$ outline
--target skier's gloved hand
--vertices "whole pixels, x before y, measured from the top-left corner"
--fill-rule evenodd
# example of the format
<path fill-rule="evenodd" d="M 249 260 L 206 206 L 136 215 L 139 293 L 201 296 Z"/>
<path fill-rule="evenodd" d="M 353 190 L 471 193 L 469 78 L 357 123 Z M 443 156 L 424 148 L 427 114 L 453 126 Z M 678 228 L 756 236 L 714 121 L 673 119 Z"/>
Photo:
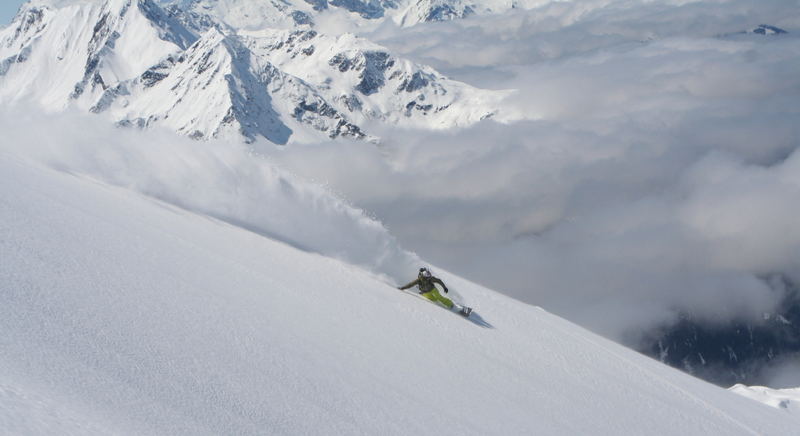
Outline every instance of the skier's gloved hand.
<path fill-rule="evenodd" d="M 448 291 L 449 293 L 448 288 L 445 287 L 444 290 L 445 293 L 448 293 Z"/>

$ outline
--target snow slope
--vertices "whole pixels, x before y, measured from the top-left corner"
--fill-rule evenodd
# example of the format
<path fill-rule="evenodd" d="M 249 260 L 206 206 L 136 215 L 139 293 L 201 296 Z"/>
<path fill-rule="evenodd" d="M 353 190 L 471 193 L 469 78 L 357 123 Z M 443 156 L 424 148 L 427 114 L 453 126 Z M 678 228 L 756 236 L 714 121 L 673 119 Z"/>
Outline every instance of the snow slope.
<path fill-rule="evenodd" d="M 787 411 L 796 416 L 800 415 L 800 388 L 778 389 L 774 389 L 762 386 L 748 386 L 741 384 L 737 384 L 729 388 L 730 391 L 759 402 L 769 405 L 769 406 Z"/>
<path fill-rule="evenodd" d="M 538 308 L 521 303 L 448 274 L 442 276 L 480 315 L 472 322 L 400 292 L 366 271 L 321 255 L 303 251 L 209 217 L 79 175 L 55 171 L 6 148 L 0 152 L 0 340 L 0 421 L 7 432 L 21 434 L 488 434 L 791 434 L 800 422 L 792 417 L 691 377 L 599 337 Z"/>

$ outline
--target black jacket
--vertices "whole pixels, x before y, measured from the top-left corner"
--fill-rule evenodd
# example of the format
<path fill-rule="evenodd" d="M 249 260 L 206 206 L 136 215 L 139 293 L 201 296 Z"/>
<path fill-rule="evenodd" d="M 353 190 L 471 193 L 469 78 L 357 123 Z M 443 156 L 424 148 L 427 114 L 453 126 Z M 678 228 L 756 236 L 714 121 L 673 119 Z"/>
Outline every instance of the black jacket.
<path fill-rule="evenodd" d="M 448 292 L 448 289 L 442 281 L 438 278 L 433 276 L 429 277 L 420 276 L 415 280 L 399 288 L 404 290 L 412 287 L 416 285 L 420 291 L 420 293 L 426 293 L 431 291 L 435 289 L 435 283 L 439 283 L 445 292 Z"/>

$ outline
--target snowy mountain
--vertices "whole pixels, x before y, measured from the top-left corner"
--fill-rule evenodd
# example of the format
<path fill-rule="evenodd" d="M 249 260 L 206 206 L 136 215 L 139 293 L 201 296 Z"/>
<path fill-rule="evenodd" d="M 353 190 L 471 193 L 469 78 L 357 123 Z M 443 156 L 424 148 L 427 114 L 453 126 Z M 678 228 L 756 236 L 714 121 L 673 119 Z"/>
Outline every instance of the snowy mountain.
<path fill-rule="evenodd" d="M 776 274 L 768 279 L 785 289 L 785 295 L 774 313 L 764 313 L 762 319 L 753 321 L 738 321 L 723 325 L 716 325 L 698 320 L 686 313 L 679 321 L 670 327 L 661 329 L 645 342 L 647 346 L 639 347 L 640 351 L 663 362 L 721 386 L 730 386 L 743 383 L 763 382 L 764 373 L 769 371 L 770 367 L 783 360 L 792 360 L 800 350 L 800 291 L 790 278 Z"/>
<path fill-rule="evenodd" d="M 291 136 L 299 136 L 305 124 L 331 137 L 348 136 L 360 139 L 366 135 L 323 99 L 315 89 L 300 79 L 282 72 L 269 62 L 259 65 L 237 39 L 226 36 L 212 28 L 178 58 L 172 57 L 145 72 L 138 78 L 108 89 L 92 108 L 92 112 L 109 111 L 120 124 L 145 127 L 155 124 L 163 125 L 194 138 L 230 138 L 240 135 L 251 141 L 263 137 L 276 144 L 286 144 Z M 310 136 L 309 141 L 320 137 Z"/>
<path fill-rule="evenodd" d="M 333 106 L 359 124 L 377 121 L 397 126 L 439 129 L 466 126 L 493 115 L 505 92 L 479 90 L 463 83 L 447 79 L 433 69 L 394 56 L 380 46 L 350 34 L 345 34 L 335 37 L 319 34 L 313 30 L 279 31 L 265 30 L 258 32 L 245 33 L 240 39 L 257 59 L 268 59 L 282 70 L 311 84 Z"/>
<path fill-rule="evenodd" d="M 784 30 L 774 26 L 763 24 L 760 25 L 745 32 L 750 34 L 771 35 L 776 35 L 789 33 Z"/>
<path fill-rule="evenodd" d="M 262 137 L 277 144 L 342 137 L 373 139 L 365 127 L 371 123 L 436 129 L 466 126 L 493 115 L 506 92 L 480 90 L 446 78 L 432 69 L 394 56 L 381 47 L 349 34 L 331 37 L 310 29 L 282 30 L 265 29 L 238 34 L 226 23 L 214 21 L 214 17 L 181 16 L 174 10 L 166 12 L 150 0 L 59 1 L 37 0 L 24 6 L 12 24 L 0 33 L 0 103 L 35 101 L 51 111 L 74 107 L 106 115 L 119 124 L 143 127 L 161 125 L 197 139 L 241 137 L 250 142 Z M 189 2 L 192 7 L 201 7 L 206 3 Z"/>
<path fill-rule="evenodd" d="M 61 110 L 73 102 L 87 109 L 108 88 L 116 83 L 137 77 L 145 70 L 169 55 L 190 45 L 197 38 L 173 20 L 169 19 L 154 3 L 144 0 L 133 3 L 129 0 L 76 1 L 34 0 L 23 6 L 14 21 L 0 33 L 0 75 L 3 79 L 0 85 L 0 103 L 28 98 L 35 99 L 48 109 Z"/>
<path fill-rule="evenodd" d="M 191 28 L 198 30 L 205 30 L 216 23 L 238 29 L 285 28 L 297 26 L 314 26 L 321 13 L 332 11 L 343 12 L 338 16 L 354 26 L 374 25 L 386 20 L 390 20 L 398 25 L 406 27 L 428 22 L 446 21 L 463 18 L 476 14 L 488 14 L 502 12 L 520 6 L 519 2 L 512 0 L 333 0 L 273 0 L 269 1 L 247 0 L 157 0 L 172 15 L 179 18 Z"/>
<path fill-rule="evenodd" d="M 18 434 L 520 434 L 792 434 L 798 423 L 795 418 L 694 378 L 602 338 L 546 312 L 440 271 L 452 294 L 476 307 L 474 322 L 396 290 L 393 285 L 414 275 L 413 265 L 383 275 L 281 242 L 294 219 L 303 223 L 296 228 L 312 230 L 314 219 L 326 230 L 310 238 L 318 245 L 331 243 L 342 232 L 360 228 L 373 235 L 374 225 L 358 216 L 342 219 L 340 206 L 311 209 L 297 204 L 334 204 L 289 179 L 258 185 L 243 185 L 283 199 L 280 216 L 287 221 L 265 232 L 250 230 L 197 211 L 220 199 L 200 188 L 201 195 L 180 197 L 204 206 L 175 207 L 146 193 L 180 181 L 185 172 L 221 173 L 220 182 L 242 173 L 272 178 L 266 168 L 227 173 L 233 155 L 215 149 L 192 155 L 183 147 L 154 150 L 151 163 L 146 163 L 147 147 L 115 147 L 81 142 L 66 152 L 62 141 L 51 144 L 3 144 L 0 156 L 0 247 L 4 260 L 0 269 L 0 369 L 0 421 L 7 432 Z M 155 178 L 160 172 L 178 180 L 134 185 L 140 192 L 124 189 L 127 174 Z M 363 250 L 367 243 L 391 253 L 391 240 L 369 237 L 344 250 Z"/>

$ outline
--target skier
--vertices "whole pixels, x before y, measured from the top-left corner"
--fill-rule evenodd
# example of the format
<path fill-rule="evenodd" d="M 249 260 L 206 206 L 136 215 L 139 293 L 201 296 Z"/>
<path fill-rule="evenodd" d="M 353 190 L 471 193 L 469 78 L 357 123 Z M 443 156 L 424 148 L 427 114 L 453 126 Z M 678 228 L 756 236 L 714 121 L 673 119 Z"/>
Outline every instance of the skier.
<path fill-rule="evenodd" d="M 419 294 L 434 303 L 438 302 L 452 310 L 457 309 L 458 313 L 466 317 L 471 313 L 472 309 L 468 307 L 458 305 L 451 300 L 441 295 L 435 285 L 437 283 L 442 287 L 445 293 L 449 293 L 448 289 L 441 279 L 434 277 L 430 271 L 423 266 L 419 271 L 417 279 L 399 288 L 401 291 L 412 287 L 416 285 L 419 290 Z"/>

